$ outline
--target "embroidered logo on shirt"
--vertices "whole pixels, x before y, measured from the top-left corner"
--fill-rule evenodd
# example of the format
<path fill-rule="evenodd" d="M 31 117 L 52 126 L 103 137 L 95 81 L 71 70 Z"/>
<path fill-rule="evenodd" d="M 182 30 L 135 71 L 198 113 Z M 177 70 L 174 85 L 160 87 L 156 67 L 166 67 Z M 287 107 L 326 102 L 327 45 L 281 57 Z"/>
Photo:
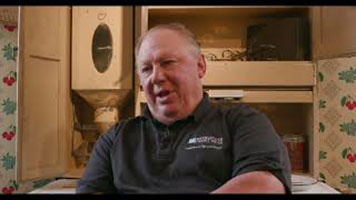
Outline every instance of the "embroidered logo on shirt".
<path fill-rule="evenodd" d="M 190 138 L 187 145 L 186 150 L 196 149 L 200 148 L 201 149 L 206 149 L 210 148 L 215 149 L 222 149 L 223 142 L 223 138 L 222 137 L 206 136 L 201 136 L 203 137 L 198 137 Z"/>

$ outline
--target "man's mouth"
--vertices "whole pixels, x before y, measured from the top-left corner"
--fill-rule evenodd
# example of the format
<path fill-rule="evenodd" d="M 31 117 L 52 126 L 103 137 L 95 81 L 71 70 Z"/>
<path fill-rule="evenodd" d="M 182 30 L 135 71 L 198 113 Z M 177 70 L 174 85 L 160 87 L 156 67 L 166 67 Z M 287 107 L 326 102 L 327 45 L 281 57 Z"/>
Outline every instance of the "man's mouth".
<path fill-rule="evenodd" d="M 157 97 L 162 98 L 163 98 L 169 95 L 170 93 L 170 91 L 166 90 L 163 90 L 159 91 L 156 95 Z"/>

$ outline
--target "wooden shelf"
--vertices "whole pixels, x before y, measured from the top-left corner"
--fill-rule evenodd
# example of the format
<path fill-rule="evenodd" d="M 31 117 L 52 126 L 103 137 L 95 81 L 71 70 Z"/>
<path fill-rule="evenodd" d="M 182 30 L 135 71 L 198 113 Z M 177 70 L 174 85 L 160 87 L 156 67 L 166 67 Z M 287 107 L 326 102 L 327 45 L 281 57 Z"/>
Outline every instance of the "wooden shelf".
<path fill-rule="evenodd" d="M 299 14 L 304 13 L 308 11 L 308 7 L 304 6 L 243 6 L 148 6 L 149 14 L 150 17 L 159 17 L 166 16 L 164 17 L 173 16 L 197 16 L 201 17 L 208 16 L 210 17 L 215 16 L 219 16 L 250 17 L 261 17 L 271 15 L 275 16 L 278 15 L 284 15 L 286 14 L 291 15 L 291 13 Z"/>
<path fill-rule="evenodd" d="M 277 91 L 271 90 L 269 91 L 243 91 L 244 95 L 245 96 L 240 99 L 234 101 L 236 101 L 250 103 L 313 103 L 313 92 L 311 91 Z M 145 95 L 143 91 L 140 91 L 138 95 L 138 101 L 141 103 L 146 103 L 147 101 Z"/>
<path fill-rule="evenodd" d="M 314 66 L 312 62 L 306 61 L 233 61 L 227 61 L 225 62 L 207 62 L 207 72 L 203 80 L 204 86 L 314 86 L 316 83 Z"/>

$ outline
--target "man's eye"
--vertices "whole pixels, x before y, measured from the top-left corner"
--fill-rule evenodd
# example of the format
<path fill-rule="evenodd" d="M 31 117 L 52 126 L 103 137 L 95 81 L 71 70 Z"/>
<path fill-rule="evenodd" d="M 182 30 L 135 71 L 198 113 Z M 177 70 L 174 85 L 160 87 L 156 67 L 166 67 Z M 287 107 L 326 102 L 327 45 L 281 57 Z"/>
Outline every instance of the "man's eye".
<path fill-rule="evenodd" d="M 148 72 L 153 68 L 151 67 L 143 67 L 141 70 L 142 73 L 144 73 Z"/>
<path fill-rule="evenodd" d="M 174 63 L 176 61 L 174 60 L 165 60 L 161 62 L 161 66 L 162 65 L 166 66 Z"/>

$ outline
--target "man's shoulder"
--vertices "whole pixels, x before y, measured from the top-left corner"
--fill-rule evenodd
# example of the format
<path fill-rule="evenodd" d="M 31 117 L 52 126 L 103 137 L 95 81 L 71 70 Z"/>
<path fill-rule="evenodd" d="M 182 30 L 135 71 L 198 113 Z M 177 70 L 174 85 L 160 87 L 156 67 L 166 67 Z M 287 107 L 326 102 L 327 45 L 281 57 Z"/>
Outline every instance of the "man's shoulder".
<path fill-rule="evenodd" d="M 135 117 L 119 120 L 119 122 L 118 122 L 112 126 L 111 127 L 103 136 L 109 139 L 114 140 L 114 138 L 118 137 L 123 130 L 131 129 L 136 128 L 144 121 L 143 117 L 139 116 Z"/>
<path fill-rule="evenodd" d="M 222 112 L 228 115 L 241 116 L 247 115 L 250 114 L 255 114 L 260 112 L 253 107 L 245 103 L 235 103 L 237 104 L 222 105 L 224 106 L 219 105 L 213 106 L 220 112 Z"/>
<path fill-rule="evenodd" d="M 121 120 L 118 124 L 118 126 L 131 128 L 133 127 L 137 127 L 142 125 L 142 123 L 143 123 L 148 119 L 142 116 L 135 116 L 137 117 L 132 117 L 125 119 Z"/>
<path fill-rule="evenodd" d="M 252 106 L 248 104 L 244 103 L 235 103 L 237 104 L 233 104 L 221 106 L 216 106 L 217 110 L 218 110 L 214 116 L 218 116 L 222 119 L 225 119 L 229 127 L 234 127 L 234 128 L 241 125 L 241 123 L 244 123 L 248 121 L 260 122 L 261 120 L 265 120 L 264 114 L 259 111 Z"/>
<path fill-rule="evenodd" d="M 137 116 L 135 117 L 131 117 L 126 119 L 122 119 L 118 122 L 111 128 L 115 131 L 114 132 L 120 131 L 120 129 L 124 128 L 129 126 L 129 127 L 133 126 L 140 125 L 147 119 L 141 116 Z"/>

